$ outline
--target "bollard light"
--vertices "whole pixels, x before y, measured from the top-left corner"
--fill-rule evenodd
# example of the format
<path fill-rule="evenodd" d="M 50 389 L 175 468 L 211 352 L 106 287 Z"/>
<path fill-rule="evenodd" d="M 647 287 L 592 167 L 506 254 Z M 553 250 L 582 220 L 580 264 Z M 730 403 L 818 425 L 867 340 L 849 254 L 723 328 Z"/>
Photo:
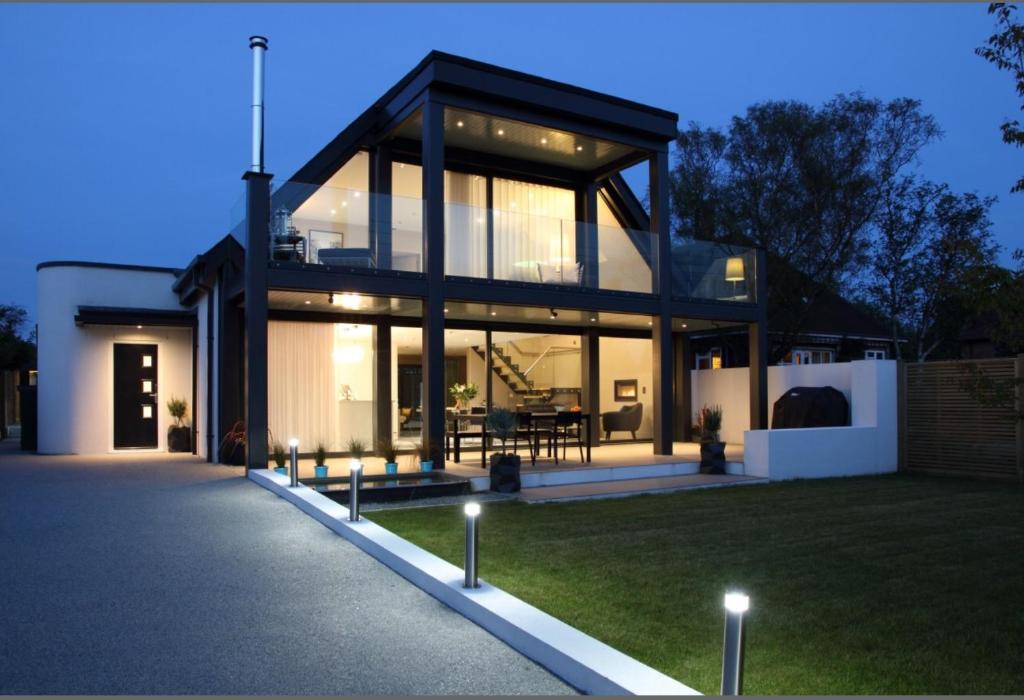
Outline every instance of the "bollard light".
<path fill-rule="evenodd" d="M 361 472 L 362 464 L 357 460 L 350 461 L 350 482 L 349 505 L 349 520 L 354 522 L 360 520 L 359 507 L 359 493 L 361 478 Z"/>
<path fill-rule="evenodd" d="M 726 611 L 725 622 L 722 675 L 721 686 L 721 695 L 742 695 L 742 681 L 744 646 L 744 615 L 749 609 L 749 598 L 746 594 L 739 592 L 730 592 L 725 595 L 724 606 Z"/>
<path fill-rule="evenodd" d="M 299 486 L 298 477 L 298 448 L 299 442 L 297 438 L 292 438 L 289 440 L 290 454 L 290 465 L 291 487 L 295 488 Z"/>
<path fill-rule="evenodd" d="M 477 569 L 478 557 L 478 541 L 479 537 L 478 526 L 478 521 L 481 510 L 479 502 L 470 502 L 465 504 L 464 511 L 466 518 L 465 567 L 464 588 L 479 588 Z"/>

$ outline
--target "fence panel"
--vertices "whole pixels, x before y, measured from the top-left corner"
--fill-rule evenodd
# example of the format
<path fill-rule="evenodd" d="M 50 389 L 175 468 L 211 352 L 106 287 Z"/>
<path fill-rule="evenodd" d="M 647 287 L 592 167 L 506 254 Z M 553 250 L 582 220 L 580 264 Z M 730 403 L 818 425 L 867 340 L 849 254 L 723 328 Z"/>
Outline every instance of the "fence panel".
<path fill-rule="evenodd" d="M 1012 385 L 1022 363 L 1016 358 L 998 358 L 985 360 L 906 363 L 900 376 L 901 467 L 912 473 L 954 475 L 996 479 L 1019 479 L 1021 462 L 1020 445 L 1021 431 L 1015 407 L 1011 405 L 988 406 L 965 386 L 967 377 L 966 366 L 971 363 L 988 379 L 1004 386 Z"/>

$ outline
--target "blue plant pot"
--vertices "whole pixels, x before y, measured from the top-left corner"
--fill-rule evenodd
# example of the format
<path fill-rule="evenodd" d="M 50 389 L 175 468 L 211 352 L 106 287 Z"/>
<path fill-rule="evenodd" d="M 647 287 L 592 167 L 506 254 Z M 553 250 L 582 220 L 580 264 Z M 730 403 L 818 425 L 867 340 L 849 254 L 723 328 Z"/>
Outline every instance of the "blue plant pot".
<path fill-rule="evenodd" d="M 314 469 L 316 478 L 326 478 L 328 475 L 328 465 L 315 465 Z"/>
<path fill-rule="evenodd" d="M 433 467 L 433 460 L 420 461 L 421 471 L 428 472 L 432 471 Z"/>
<path fill-rule="evenodd" d="M 391 475 L 397 474 L 398 470 L 398 466 L 397 463 L 392 463 L 390 462 L 385 464 L 386 474 Z"/>
<path fill-rule="evenodd" d="M 283 475 L 287 475 L 288 473 L 288 468 L 286 467 L 274 467 L 274 471 L 279 474 Z"/>

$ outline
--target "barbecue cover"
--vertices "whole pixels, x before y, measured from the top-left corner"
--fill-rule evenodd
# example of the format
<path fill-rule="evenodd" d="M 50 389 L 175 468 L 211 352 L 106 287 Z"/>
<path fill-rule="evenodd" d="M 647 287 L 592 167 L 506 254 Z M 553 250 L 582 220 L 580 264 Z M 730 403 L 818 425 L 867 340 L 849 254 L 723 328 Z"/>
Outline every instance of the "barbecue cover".
<path fill-rule="evenodd" d="M 838 390 L 831 386 L 823 387 L 795 387 L 789 390 L 775 402 L 771 426 L 772 429 L 847 426 L 849 419 L 849 407 L 845 396 Z"/>

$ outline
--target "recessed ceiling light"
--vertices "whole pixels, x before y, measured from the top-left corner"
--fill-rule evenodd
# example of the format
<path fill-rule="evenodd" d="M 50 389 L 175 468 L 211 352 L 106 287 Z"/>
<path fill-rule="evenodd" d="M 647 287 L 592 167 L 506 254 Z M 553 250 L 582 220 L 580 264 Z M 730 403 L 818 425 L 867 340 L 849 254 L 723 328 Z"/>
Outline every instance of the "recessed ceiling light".
<path fill-rule="evenodd" d="M 310 305 L 312 303 L 311 300 L 305 300 L 304 303 L 306 305 Z"/>
<path fill-rule="evenodd" d="M 359 191 L 354 192 L 354 197 L 358 198 L 361 196 L 361 192 Z"/>
<path fill-rule="evenodd" d="M 576 147 L 576 151 L 579 152 L 583 150 L 583 148 L 581 145 L 577 145 Z"/>
<path fill-rule="evenodd" d="M 541 144 L 547 144 L 547 142 L 548 142 L 546 138 L 542 138 L 541 140 Z"/>
<path fill-rule="evenodd" d="M 687 326 L 687 324 L 682 322 L 681 327 L 686 328 Z"/>
<path fill-rule="evenodd" d="M 330 215 L 336 215 L 336 209 L 331 209 L 330 213 L 332 214 Z"/>
<path fill-rule="evenodd" d="M 142 329 L 143 326 L 141 325 L 137 325 L 137 329 Z"/>
<path fill-rule="evenodd" d="M 464 125 L 463 121 L 459 120 L 458 122 L 457 120 L 457 127 L 462 128 Z"/>
<path fill-rule="evenodd" d="M 492 316 L 496 316 L 497 314 L 497 312 L 495 311 L 491 311 L 490 314 Z"/>
<path fill-rule="evenodd" d="M 596 318 L 595 317 L 591 317 L 590 320 L 592 322 L 596 322 Z"/>
<path fill-rule="evenodd" d="M 503 129 L 498 129 L 497 134 L 499 136 L 503 136 L 505 132 L 504 131 Z"/>
<path fill-rule="evenodd" d="M 399 163 L 398 166 L 400 169 L 404 169 L 405 165 L 404 163 Z"/>
<path fill-rule="evenodd" d="M 448 313 L 449 309 L 447 308 L 445 308 L 444 311 L 444 313 Z"/>
<path fill-rule="evenodd" d="M 650 326 L 654 325 L 652 321 L 648 321 L 647 325 Z"/>
<path fill-rule="evenodd" d="M 343 207 L 347 207 L 347 201 L 343 201 L 341 205 Z"/>

